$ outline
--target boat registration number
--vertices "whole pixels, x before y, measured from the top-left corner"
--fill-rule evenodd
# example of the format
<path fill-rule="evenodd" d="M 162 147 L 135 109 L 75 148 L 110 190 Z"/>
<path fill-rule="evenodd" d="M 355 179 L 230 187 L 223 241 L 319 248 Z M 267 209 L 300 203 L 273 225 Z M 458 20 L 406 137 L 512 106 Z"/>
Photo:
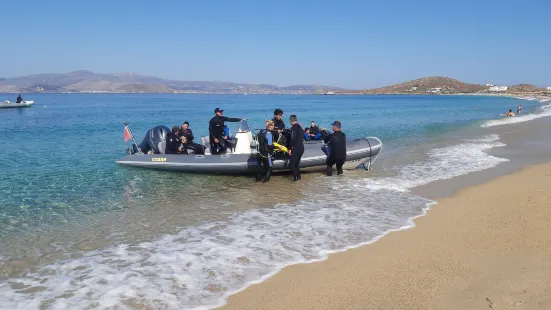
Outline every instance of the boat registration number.
<path fill-rule="evenodd" d="M 152 158 L 152 161 L 155 162 L 166 162 L 167 160 L 167 158 Z"/>

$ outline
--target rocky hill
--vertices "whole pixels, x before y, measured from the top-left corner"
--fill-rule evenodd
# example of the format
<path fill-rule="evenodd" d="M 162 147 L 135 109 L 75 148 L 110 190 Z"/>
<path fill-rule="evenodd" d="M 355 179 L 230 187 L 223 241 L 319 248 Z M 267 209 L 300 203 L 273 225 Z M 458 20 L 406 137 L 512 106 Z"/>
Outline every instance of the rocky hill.
<path fill-rule="evenodd" d="M 517 85 L 509 86 L 508 88 L 508 92 L 533 92 L 544 91 L 543 89 L 539 89 L 539 88 L 533 85 L 529 84 L 519 84 Z"/>
<path fill-rule="evenodd" d="M 103 74 L 94 73 L 86 70 L 82 70 L 61 74 L 39 74 L 9 78 L 0 81 L 0 93 L 5 92 L 13 93 L 46 92 L 54 93 L 65 92 L 98 93 L 206 93 L 239 94 L 247 93 L 254 94 L 291 94 L 314 93 L 324 93 L 328 91 L 343 91 L 343 88 L 315 85 L 301 85 L 284 87 L 262 84 L 246 84 L 212 81 L 183 81 L 163 79 L 158 77 L 133 73 Z"/>
<path fill-rule="evenodd" d="M 465 83 L 448 77 L 432 76 L 434 77 L 426 77 L 399 84 L 378 88 L 358 91 L 354 93 L 372 94 L 401 94 L 440 93 L 444 94 L 465 93 L 471 93 L 481 91 L 489 88 L 483 85 Z"/>

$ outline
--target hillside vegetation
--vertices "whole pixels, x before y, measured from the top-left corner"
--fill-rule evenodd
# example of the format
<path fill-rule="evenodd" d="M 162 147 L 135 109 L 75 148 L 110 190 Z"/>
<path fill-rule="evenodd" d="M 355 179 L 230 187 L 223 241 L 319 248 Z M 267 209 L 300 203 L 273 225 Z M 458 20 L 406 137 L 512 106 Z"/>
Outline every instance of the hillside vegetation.
<path fill-rule="evenodd" d="M 485 90 L 489 87 L 482 85 L 465 83 L 448 77 L 432 76 L 434 77 L 426 77 L 399 84 L 378 88 L 358 91 L 353 93 L 376 94 L 397 94 L 420 93 L 426 93 L 433 89 L 438 88 L 440 89 L 439 93 L 447 94 L 462 93 L 471 93 Z"/>

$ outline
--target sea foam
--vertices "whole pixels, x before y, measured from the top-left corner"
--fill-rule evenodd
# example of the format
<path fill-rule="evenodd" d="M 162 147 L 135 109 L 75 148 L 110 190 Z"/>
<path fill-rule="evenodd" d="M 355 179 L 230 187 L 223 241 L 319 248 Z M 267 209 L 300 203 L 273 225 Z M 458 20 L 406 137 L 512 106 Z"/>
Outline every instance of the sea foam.
<path fill-rule="evenodd" d="M 540 112 L 536 113 L 532 113 L 519 116 L 511 117 L 503 117 L 500 119 L 492 120 L 488 121 L 481 125 L 481 127 L 489 127 L 505 125 L 518 123 L 525 122 L 537 119 L 544 117 L 551 116 L 551 109 L 549 109 L 551 105 L 545 105 L 540 107 Z"/>
<path fill-rule="evenodd" d="M 425 213 L 432 201 L 411 194 L 407 191 L 413 187 L 492 167 L 508 160 L 488 155 L 484 151 L 503 146 L 497 135 L 489 135 L 480 139 L 464 140 L 459 144 L 431 150 L 423 161 L 397 168 L 398 176 L 385 178 L 333 178 L 317 177 L 312 181 L 326 184 L 327 188 L 296 203 L 278 204 L 270 208 L 260 208 L 234 214 L 229 219 L 186 228 L 174 235 L 166 235 L 153 241 L 136 244 L 123 244 L 105 249 L 83 253 L 76 257 L 38 268 L 18 278 L 12 278 L 0 283 L 0 309 L 36 309 L 43 307 L 54 309 L 98 308 L 103 309 L 128 309 L 133 305 L 161 309 L 206 309 L 221 305 L 229 295 L 267 278 L 288 265 L 323 260 L 328 254 L 373 242 L 391 231 L 413 227 L 412 219 Z"/>

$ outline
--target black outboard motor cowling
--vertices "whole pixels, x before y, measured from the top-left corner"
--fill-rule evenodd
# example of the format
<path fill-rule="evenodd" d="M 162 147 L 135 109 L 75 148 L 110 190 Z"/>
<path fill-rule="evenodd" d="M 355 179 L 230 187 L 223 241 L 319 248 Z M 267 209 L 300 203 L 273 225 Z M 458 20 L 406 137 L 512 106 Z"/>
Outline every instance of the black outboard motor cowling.
<path fill-rule="evenodd" d="M 147 153 L 151 151 L 156 154 L 164 153 L 164 145 L 161 153 L 161 146 L 161 142 L 166 143 L 166 134 L 172 131 L 166 126 L 161 125 L 150 129 L 146 134 L 142 142 L 139 147 L 143 153 Z M 134 147 L 134 152 L 138 152 L 137 151 Z"/>

